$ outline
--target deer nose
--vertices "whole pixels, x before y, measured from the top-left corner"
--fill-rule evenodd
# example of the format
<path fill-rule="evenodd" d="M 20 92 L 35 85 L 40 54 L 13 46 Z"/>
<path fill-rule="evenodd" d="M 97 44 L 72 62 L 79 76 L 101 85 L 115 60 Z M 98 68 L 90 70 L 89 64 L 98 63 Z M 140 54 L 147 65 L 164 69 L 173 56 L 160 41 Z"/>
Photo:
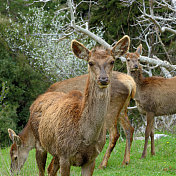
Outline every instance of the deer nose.
<path fill-rule="evenodd" d="M 138 69 L 138 65 L 136 63 L 134 67 L 136 69 Z"/>
<path fill-rule="evenodd" d="M 99 82 L 103 85 L 107 85 L 109 80 L 108 77 L 99 77 Z"/>

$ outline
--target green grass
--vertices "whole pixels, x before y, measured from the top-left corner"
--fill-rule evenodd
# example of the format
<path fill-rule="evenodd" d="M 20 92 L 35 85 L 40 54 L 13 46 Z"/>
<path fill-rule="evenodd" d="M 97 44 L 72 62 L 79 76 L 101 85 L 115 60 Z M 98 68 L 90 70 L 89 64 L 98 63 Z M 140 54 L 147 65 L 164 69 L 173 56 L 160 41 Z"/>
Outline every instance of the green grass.
<path fill-rule="evenodd" d="M 98 167 L 103 157 L 105 152 L 108 145 L 108 140 L 103 150 L 96 160 L 96 165 L 93 176 L 135 176 L 171 176 L 176 175 L 176 137 L 172 135 L 167 136 L 169 137 L 162 138 L 158 140 L 155 140 L 155 147 L 156 155 L 151 157 L 150 152 L 150 141 L 148 147 L 148 153 L 146 158 L 142 160 L 140 159 L 141 155 L 143 149 L 144 141 L 133 141 L 131 152 L 130 163 L 128 166 L 122 166 L 121 164 L 123 159 L 125 148 L 125 141 L 118 142 L 110 157 L 107 168 L 102 170 L 98 169 Z M 28 159 L 25 164 L 19 176 L 38 176 L 38 171 L 35 159 L 35 150 L 32 150 L 29 155 Z M 9 176 L 10 174 L 9 170 L 10 164 L 10 159 L 9 152 L 10 148 L 6 148 L 4 149 L 0 149 L 0 176 Z M 71 167 L 71 176 L 80 176 L 80 167 Z M 47 167 L 52 157 L 49 154 L 47 161 Z M 58 174 L 59 176 L 59 171 Z"/>

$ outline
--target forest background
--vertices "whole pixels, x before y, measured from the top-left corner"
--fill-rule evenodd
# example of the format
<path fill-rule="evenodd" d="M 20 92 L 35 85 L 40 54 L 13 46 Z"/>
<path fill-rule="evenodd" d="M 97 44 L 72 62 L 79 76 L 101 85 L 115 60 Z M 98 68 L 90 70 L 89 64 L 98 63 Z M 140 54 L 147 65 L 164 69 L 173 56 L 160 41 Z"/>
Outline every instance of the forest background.
<path fill-rule="evenodd" d="M 81 31 L 75 30 L 71 23 L 71 18 L 69 9 L 66 0 L 45 0 L 41 1 L 23 0 L 1 0 L 0 7 L 0 146 L 6 146 L 10 144 L 10 140 L 8 136 L 7 129 L 12 128 L 18 133 L 23 129 L 29 118 L 29 108 L 32 103 L 41 93 L 45 92 L 52 83 L 80 75 L 87 72 L 87 67 L 85 62 L 80 61 L 73 56 L 70 47 L 71 40 L 75 39 L 81 42 L 90 49 L 98 43 Z M 86 29 L 91 31 L 98 36 L 104 39 L 107 43 L 111 45 L 125 35 L 129 35 L 131 39 L 130 51 L 135 51 L 136 47 L 142 43 L 143 47 L 143 55 L 149 58 L 158 58 L 163 61 L 168 61 L 172 66 L 176 65 L 176 60 L 175 56 L 176 50 L 176 6 L 172 3 L 176 1 L 166 1 L 118 0 L 102 0 L 88 1 L 74 0 L 73 6 L 76 24 Z M 137 109 L 128 111 L 132 123 L 135 128 L 142 132 L 144 131 L 145 121 L 143 116 L 139 115 Z M 164 123 L 156 123 L 161 130 L 170 130 L 173 134 L 176 129 L 175 125 L 176 117 L 172 115 L 172 121 L 160 119 Z M 166 76 L 161 68 L 150 64 L 146 64 L 145 75 L 153 75 Z M 126 73 L 126 65 L 120 59 L 116 61 L 115 70 Z M 176 75 L 175 69 L 169 70 L 168 74 L 172 76 Z M 165 30 L 159 27 L 166 27 L 173 30 Z M 154 14 L 158 16 L 153 20 Z M 135 103 L 131 101 L 131 107 Z"/>

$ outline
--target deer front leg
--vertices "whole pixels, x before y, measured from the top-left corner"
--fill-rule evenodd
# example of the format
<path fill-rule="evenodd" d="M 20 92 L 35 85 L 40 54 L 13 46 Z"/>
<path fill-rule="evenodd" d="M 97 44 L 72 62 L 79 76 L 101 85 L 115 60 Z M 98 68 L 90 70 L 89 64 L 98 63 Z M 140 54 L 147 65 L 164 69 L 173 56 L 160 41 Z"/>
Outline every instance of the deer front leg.
<path fill-rule="evenodd" d="M 145 140 L 144 149 L 142 154 L 141 159 L 146 157 L 147 153 L 147 149 L 148 141 L 150 135 L 152 136 L 153 134 L 153 137 L 151 137 L 152 141 L 151 148 L 152 146 L 152 150 L 153 150 L 154 144 L 154 133 L 152 132 L 154 120 L 154 113 L 149 112 L 149 114 L 147 111 L 146 115 L 147 119 L 147 126 L 145 132 Z"/>
<path fill-rule="evenodd" d="M 45 171 L 45 167 L 47 155 L 47 152 L 41 149 L 42 148 L 37 148 L 36 146 L 36 158 L 37 164 L 39 171 L 39 176 L 44 176 Z"/>
<path fill-rule="evenodd" d="M 92 176 L 93 174 L 93 173 L 95 166 L 95 159 L 94 161 L 90 163 L 83 166 L 82 165 L 81 172 L 81 176 Z"/>
<path fill-rule="evenodd" d="M 133 139 L 134 128 L 132 127 L 127 115 L 126 111 L 123 116 L 121 112 L 120 120 L 120 124 L 122 127 L 125 133 L 126 137 L 126 145 L 124 157 L 122 164 L 123 165 L 128 165 L 130 160 L 130 152 Z"/>
<path fill-rule="evenodd" d="M 57 157 L 53 157 L 53 158 L 47 170 L 48 170 L 48 175 L 51 176 L 56 176 L 57 174 L 58 169 L 60 168 L 59 159 Z"/>
<path fill-rule="evenodd" d="M 60 157 L 59 161 L 60 163 L 60 170 L 61 176 L 70 176 L 70 164 L 69 159 L 64 157 Z"/>
<path fill-rule="evenodd" d="M 108 160 L 110 156 L 110 155 L 114 148 L 118 139 L 120 136 L 120 135 L 117 129 L 117 123 L 115 123 L 109 130 L 109 136 L 110 136 L 109 140 L 109 144 L 103 159 L 99 167 L 100 168 L 106 168 L 107 166 Z"/>

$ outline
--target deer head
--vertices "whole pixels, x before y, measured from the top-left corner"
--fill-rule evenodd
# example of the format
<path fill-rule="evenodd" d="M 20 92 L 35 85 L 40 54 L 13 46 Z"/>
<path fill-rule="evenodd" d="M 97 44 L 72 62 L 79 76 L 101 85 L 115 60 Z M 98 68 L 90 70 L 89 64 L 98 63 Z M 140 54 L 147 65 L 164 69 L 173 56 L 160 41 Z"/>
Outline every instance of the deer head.
<path fill-rule="evenodd" d="M 135 72 L 135 71 L 140 69 L 140 64 L 139 59 L 140 61 L 140 56 L 142 53 L 142 44 L 140 44 L 137 49 L 134 53 L 127 53 L 125 57 L 126 57 L 127 70 L 130 75 L 131 72 Z"/>
<path fill-rule="evenodd" d="M 22 139 L 17 135 L 16 134 L 12 129 L 8 129 L 9 136 L 13 143 L 10 150 L 11 164 L 11 170 L 12 174 L 14 172 L 19 172 L 20 170 L 24 164 L 28 156 L 28 152 L 26 148 L 23 143 Z"/>
<path fill-rule="evenodd" d="M 106 88 L 110 82 L 110 80 L 109 76 L 111 75 L 115 59 L 116 58 L 121 56 L 127 52 L 129 48 L 130 40 L 128 36 L 124 36 L 121 40 L 118 41 L 112 49 L 108 49 L 96 48 L 90 51 L 89 49 L 88 49 L 83 45 L 77 41 L 75 40 L 72 41 L 71 47 L 73 51 L 73 52 L 78 58 L 83 59 L 87 61 L 89 66 L 89 72 L 96 80 L 99 87 L 100 88 Z"/>

